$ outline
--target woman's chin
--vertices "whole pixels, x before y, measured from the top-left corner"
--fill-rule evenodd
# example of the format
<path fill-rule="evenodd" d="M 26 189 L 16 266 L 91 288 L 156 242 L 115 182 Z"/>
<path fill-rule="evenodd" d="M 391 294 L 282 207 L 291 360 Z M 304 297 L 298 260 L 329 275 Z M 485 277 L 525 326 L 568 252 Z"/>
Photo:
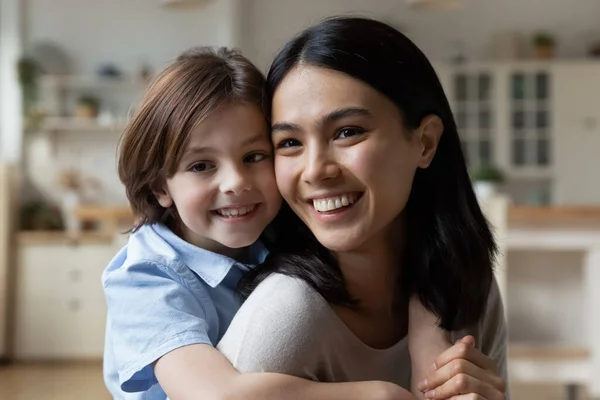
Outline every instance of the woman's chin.
<path fill-rule="evenodd" d="M 317 240 L 325 247 L 331 251 L 338 253 L 345 252 L 350 252 L 360 247 L 363 241 L 356 240 L 350 237 L 349 235 L 341 233 L 337 234 L 333 234 L 329 233 L 331 234 L 316 235 Z"/>

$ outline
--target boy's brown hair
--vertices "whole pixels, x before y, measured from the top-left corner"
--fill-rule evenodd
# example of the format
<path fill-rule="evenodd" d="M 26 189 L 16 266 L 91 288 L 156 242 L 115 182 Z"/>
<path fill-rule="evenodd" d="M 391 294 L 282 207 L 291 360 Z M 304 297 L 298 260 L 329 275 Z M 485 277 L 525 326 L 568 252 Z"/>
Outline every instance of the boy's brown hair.
<path fill-rule="evenodd" d="M 157 77 L 145 93 L 140 107 L 125 129 L 119 145 L 118 158 L 118 172 L 137 220 L 134 231 L 143 225 L 167 221 L 171 214 L 157 202 L 152 189 L 174 175 L 192 131 L 208 116 L 224 104 L 242 102 L 255 105 L 265 112 L 265 83 L 263 74 L 248 60 L 236 51 L 225 48 L 200 47 L 189 50 L 182 54 Z"/>

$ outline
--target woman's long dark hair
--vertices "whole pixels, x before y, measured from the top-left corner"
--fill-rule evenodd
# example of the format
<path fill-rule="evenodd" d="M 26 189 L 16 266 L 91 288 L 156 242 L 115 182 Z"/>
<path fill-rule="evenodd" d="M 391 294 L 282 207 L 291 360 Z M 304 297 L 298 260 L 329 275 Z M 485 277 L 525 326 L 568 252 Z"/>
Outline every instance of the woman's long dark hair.
<path fill-rule="evenodd" d="M 405 254 L 401 263 L 403 270 L 399 293 L 406 295 L 418 294 L 422 303 L 440 318 L 440 326 L 448 330 L 460 329 L 477 322 L 484 313 L 492 280 L 496 245 L 488 224 L 481 211 L 471 186 L 455 122 L 444 91 L 432 66 L 420 49 L 404 35 L 384 23 L 369 19 L 336 17 L 322 22 L 302 32 L 284 46 L 275 59 L 267 76 L 267 91 L 270 99 L 286 75 L 299 64 L 320 67 L 341 72 L 366 83 L 392 100 L 403 114 L 407 130 L 418 128 L 424 116 L 435 114 L 443 120 L 444 129 L 436 154 L 429 168 L 417 170 L 410 196 L 405 210 L 407 227 Z M 353 300 L 345 288 L 343 277 L 334 254 L 322 246 L 289 206 L 285 205 L 273 223 L 267 240 L 272 252 L 263 265 L 254 270 L 241 284 L 246 295 L 270 273 L 277 272 L 302 278 L 308 282 L 330 302 L 352 306 Z"/>

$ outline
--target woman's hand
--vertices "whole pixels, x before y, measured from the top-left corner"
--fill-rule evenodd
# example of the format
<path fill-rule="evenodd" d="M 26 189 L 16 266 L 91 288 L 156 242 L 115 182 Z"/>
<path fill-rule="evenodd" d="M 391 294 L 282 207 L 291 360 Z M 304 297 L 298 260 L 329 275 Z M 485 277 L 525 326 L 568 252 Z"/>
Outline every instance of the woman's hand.
<path fill-rule="evenodd" d="M 424 393 L 425 399 L 446 400 L 506 400 L 506 383 L 498 374 L 494 362 L 475 348 L 475 340 L 473 336 L 466 336 L 437 358 L 426 379 L 419 384 L 418 389 Z"/>

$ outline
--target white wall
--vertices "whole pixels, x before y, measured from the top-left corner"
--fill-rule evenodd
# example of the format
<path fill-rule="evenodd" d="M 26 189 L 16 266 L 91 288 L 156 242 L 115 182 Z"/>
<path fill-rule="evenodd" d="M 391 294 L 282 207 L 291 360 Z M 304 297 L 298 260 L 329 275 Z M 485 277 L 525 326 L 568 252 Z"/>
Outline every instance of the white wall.
<path fill-rule="evenodd" d="M 247 0 L 252 2 L 249 31 L 244 45 L 250 57 L 263 68 L 267 67 L 277 49 L 297 32 L 325 17 L 338 14 L 364 14 L 385 20 L 404 32 L 433 60 L 443 59 L 449 44 L 459 41 L 464 43 L 464 47 L 469 56 L 478 59 L 484 57 L 491 33 L 496 31 L 517 30 L 525 34 L 526 38 L 538 29 L 549 30 L 558 36 L 558 55 L 569 57 L 582 57 L 591 42 L 600 40 L 600 2 L 596 0 L 577 0 L 573 2 L 562 0 L 464 0 L 464 8 L 454 11 L 423 12 L 409 9 L 404 0 Z"/>
<path fill-rule="evenodd" d="M 20 159 L 22 139 L 21 141 L 22 119 L 21 94 L 18 82 L 17 63 L 21 55 L 21 28 L 21 9 L 19 0 L 0 0 L 0 158 L 11 164 L 16 164 Z"/>
<path fill-rule="evenodd" d="M 160 0 L 27 0 L 27 41 L 29 45 L 38 41 L 52 41 L 61 46 L 72 58 L 76 72 L 93 74 L 101 64 L 113 63 L 127 72 L 135 72 L 142 62 L 147 62 L 155 68 L 159 68 L 189 47 L 200 45 L 231 45 L 233 38 L 232 24 L 236 15 L 235 0 L 203 0 L 191 5 L 163 7 Z"/>
<path fill-rule="evenodd" d="M 562 0 L 464 0 L 465 7 L 454 11 L 423 12 L 409 9 L 404 0 L 200 0 L 197 4 L 183 7 L 162 7 L 159 0 L 26 0 L 28 12 L 28 43 L 43 39 L 57 42 L 75 57 L 76 70 L 93 73 L 100 63 L 114 62 L 127 71 L 135 70 L 143 59 L 158 68 L 187 47 L 202 44 L 239 44 L 249 57 L 263 68 L 267 67 L 277 49 L 300 30 L 328 16 L 340 14 L 361 14 L 383 19 L 406 33 L 434 60 L 443 59 L 449 44 L 462 42 L 467 53 L 474 58 L 482 58 L 486 53 L 486 47 L 493 31 L 517 30 L 523 33 L 527 39 L 532 32 L 543 28 L 559 35 L 558 52 L 560 56 L 577 57 L 583 56 L 591 42 L 600 39 L 600 3 L 596 0 L 579 0 L 570 4 Z"/>

